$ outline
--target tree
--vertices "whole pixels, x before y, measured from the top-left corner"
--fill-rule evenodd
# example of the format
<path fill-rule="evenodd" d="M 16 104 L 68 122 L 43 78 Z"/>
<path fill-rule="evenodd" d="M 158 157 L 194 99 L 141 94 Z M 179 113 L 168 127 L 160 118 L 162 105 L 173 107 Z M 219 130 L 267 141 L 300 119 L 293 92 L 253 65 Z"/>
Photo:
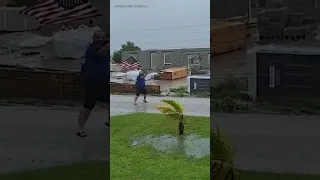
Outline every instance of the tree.
<path fill-rule="evenodd" d="M 184 110 L 182 104 L 176 101 L 172 100 L 162 100 L 161 102 L 165 103 L 165 105 L 155 106 L 155 109 L 159 110 L 160 112 L 164 114 L 171 119 L 180 121 L 179 122 L 179 135 L 183 135 L 184 133 L 184 127 L 185 121 Z"/>
<path fill-rule="evenodd" d="M 127 41 L 126 43 L 121 45 L 121 49 L 117 51 L 113 52 L 112 59 L 115 63 L 121 63 L 122 61 L 121 52 L 124 51 L 141 51 L 141 48 L 135 45 L 133 42 Z"/>
<path fill-rule="evenodd" d="M 118 51 L 113 52 L 112 59 L 114 62 L 115 63 L 121 63 L 122 61 L 121 55 L 121 51 L 120 50 Z"/>

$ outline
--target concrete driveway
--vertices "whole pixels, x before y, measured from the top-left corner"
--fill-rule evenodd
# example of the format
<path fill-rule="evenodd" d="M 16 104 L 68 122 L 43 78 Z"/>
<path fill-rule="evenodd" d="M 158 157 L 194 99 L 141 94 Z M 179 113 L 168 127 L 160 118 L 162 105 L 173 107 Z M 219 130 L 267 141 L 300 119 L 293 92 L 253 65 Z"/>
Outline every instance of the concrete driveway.
<path fill-rule="evenodd" d="M 236 148 L 236 153 L 235 162 L 237 167 L 241 169 L 249 170 L 280 172 L 305 173 L 320 174 L 320 158 L 319 154 L 320 150 L 320 116 L 295 116 L 273 115 L 254 115 L 236 114 L 232 115 L 224 114 L 217 114 L 212 116 L 211 117 L 211 126 L 214 127 L 219 123 L 220 128 L 226 131 L 230 136 Z"/>

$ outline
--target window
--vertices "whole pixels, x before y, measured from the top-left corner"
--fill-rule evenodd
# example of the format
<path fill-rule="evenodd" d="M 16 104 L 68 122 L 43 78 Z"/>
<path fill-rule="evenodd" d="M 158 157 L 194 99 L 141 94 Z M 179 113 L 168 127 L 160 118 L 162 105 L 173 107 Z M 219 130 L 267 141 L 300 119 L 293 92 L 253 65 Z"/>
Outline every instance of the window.
<path fill-rule="evenodd" d="M 210 52 L 208 55 L 208 64 L 210 64 L 211 59 Z"/>
<path fill-rule="evenodd" d="M 155 69 L 156 67 L 154 63 L 156 60 L 156 52 L 151 52 L 150 55 L 150 67 L 151 69 Z"/>
<path fill-rule="evenodd" d="M 320 9 L 320 0 L 315 0 L 315 7 L 316 9 Z"/>
<path fill-rule="evenodd" d="M 267 6 L 267 0 L 257 0 L 252 2 L 251 3 L 251 7 L 254 8 L 266 8 Z"/>
<path fill-rule="evenodd" d="M 172 63 L 171 59 L 170 58 L 171 52 L 165 52 L 164 55 L 164 64 L 167 65 L 171 65 Z"/>
<path fill-rule="evenodd" d="M 201 64 L 200 63 L 201 58 L 199 54 L 188 54 L 188 59 L 189 65 Z"/>
<path fill-rule="evenodd" d="M 274 66 L 270 66 L 269 69 L 269 86 L 270 88 L 274 88 L 280 86 L 280 73 L 279 69 Z"/>

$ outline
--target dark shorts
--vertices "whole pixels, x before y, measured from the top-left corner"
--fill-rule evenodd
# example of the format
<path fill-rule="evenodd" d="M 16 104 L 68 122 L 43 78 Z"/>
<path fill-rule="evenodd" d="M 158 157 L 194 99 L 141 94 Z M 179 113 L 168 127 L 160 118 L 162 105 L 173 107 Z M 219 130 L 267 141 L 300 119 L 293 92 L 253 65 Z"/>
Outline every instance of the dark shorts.
<path fill-rule="evenodd" d="M 110 83 L 102 84 L 90 83 L 88 83 L 84 85 L 85 91 L 85 97 L 83 106 L 84 108 L 92 110 L 95 106 L 98 100 L 99 101 L 105 103 L 110 104 Z"/>
<path fill-rule="evenodd" d="M 140 96 L 138 95 L 142 94 L 146 95 L 147 94 L 147 90 L 146 87 L 136 87 L 136 96 Z"/>

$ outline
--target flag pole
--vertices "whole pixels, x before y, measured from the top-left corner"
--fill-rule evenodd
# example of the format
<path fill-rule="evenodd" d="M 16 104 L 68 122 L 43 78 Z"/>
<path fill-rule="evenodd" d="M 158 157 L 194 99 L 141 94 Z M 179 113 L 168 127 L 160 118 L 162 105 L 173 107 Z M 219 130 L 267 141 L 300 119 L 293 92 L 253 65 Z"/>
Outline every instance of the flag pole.
<path fill-rule="evenodd" d="M 252 18 L 251 15 L 252 17 L 252 0 L 248 0 L 248 23 L 250 23 Z"/>

